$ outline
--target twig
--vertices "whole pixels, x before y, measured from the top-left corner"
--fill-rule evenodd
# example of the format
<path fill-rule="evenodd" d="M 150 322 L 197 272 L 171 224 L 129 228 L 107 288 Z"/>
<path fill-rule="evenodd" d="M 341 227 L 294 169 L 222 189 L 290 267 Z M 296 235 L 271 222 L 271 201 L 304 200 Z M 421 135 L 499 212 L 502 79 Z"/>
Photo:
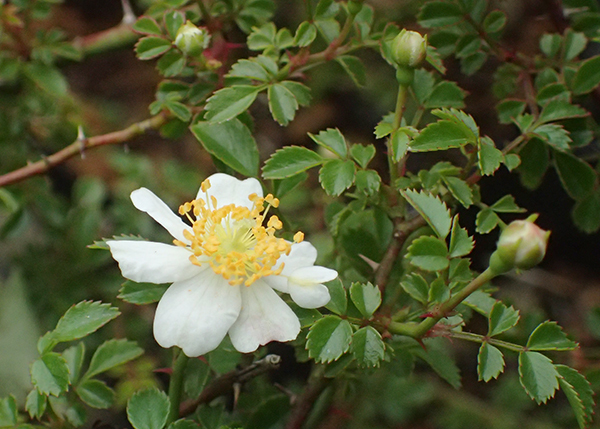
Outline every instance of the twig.
<path fill-rule="evenodd" d="M 241 385 L 258 376 L 270 370 L 278 367 L 281 360 L 280 356 L 274 354 L 270 354 L 242 369 L 237 369 L 222 375 L 211 382 L 207 387 L 203 389 L 199 397 L 194 400 L 188 400 L 181 404 L 179 415 L 184 416 L 193 413 L 200 404 L 207 403 L 220 396 L 230 393 L 236 385 Z"/>
<path fill-rule="evenodd" d="M 163 112 L 149 119 L 131 125 L 125 129 L 107 134 L 88 138 L 82 140 L 78 139 L 74 142 L 61 150 L 38 161 L 21 168 L 0 176 L 0 187 L 2 187 L 19 182 L 30 177 L 45 173 L 55 166 L 62 163 L 76 155 L 80 154 L 84 151 L 95 147 L 122 143 L 130 140 L 135 136 L 143 134 L 149 130 L 156 129 L 163 125 L 168 120 L 168 114 Z"/>
<path fill-rule="evenodd" d="M 308 385 L 300 397 L 298 397 L 291 412 L 290 417 L 284 429 L 301 429 L 315 402 L 331 381 L 331 379 L 325 378 L 323 374 L 324 370 L 324 365 L 318 365 L 314 370 L 310 377 Z"/>

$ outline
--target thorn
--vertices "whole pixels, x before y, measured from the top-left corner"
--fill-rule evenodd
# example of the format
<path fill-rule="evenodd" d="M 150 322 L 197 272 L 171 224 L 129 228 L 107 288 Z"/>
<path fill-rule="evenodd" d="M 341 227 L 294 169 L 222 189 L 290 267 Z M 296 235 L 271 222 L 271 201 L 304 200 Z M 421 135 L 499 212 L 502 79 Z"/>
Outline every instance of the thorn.
<path fill-rule="evenodd" d="M 137 19 L 137 18 L 129 1 L 130 0 L 121 0 L 123 12 L 123 17 L 121 23 L 126 25 L 130 25 L 134 24 Z"/>
<path fill-rule="evenodd" d="M 85 152 L 87 140 L 87 137 L 86 137 L 82 126 L 80 124 L 78 127 L 77 139 L 76 140 L 79 144 L 80 155 L 82 159 L 85 159 Z"/>
<path fill-rule="evenodd" d="M 237 403 L 241 392 L 241 388 L 242 384 L 237 382 L 234 382 L 232 388 L 233 386 L 233 392 L 234 396 L 233 401 L 233 409 L 235 410 L 237 407 Z"/>
<path fill-rule="evenodd" d="M 361 254 L 358 254 L 358 256 L 362 259 L 375 271 L 379 268 L 380 264 L 376 262 Z"/>

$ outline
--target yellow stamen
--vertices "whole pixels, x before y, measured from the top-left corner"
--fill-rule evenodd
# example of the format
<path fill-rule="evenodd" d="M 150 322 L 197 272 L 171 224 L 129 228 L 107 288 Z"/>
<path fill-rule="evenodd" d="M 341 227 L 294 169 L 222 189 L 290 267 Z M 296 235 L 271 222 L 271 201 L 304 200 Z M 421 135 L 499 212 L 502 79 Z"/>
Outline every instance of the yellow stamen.
<path fill-rule="evenodd" d="M 277 207 L 280 201 L 270 194 L 263 198 L 254 193 L 248 196 L 254 207 L 250 208 L 230 204 L 217 209 L 217 197 L 206 192 L 210 187 L 209 181 L 205 179 L 200 188 L 205 194 L 205 199 L 199 199 L 183 204 L 179 209 L 180 215 L 186 215 L 192 224 L 192 233 L 187 229 L 183 231 L 183 236 L 190 244 L 175 240 L 176 245 L 187 248 L 191 253 L 190 262 L 198 266 L 209 264 L 213 271 L 228 280 L 229 284 L 235 286 L 243 284 L 249 286 L 262 277 L 281 274 L 283 268 L 283 263 L 276 264 L 281 255 L 290 253 L 291 243 L 275 236 L 276 231 L 282 229 L 283 225 L 277 216 L 268 217 L 266 228 L 263 224 L 270 206 Z M 303 234 L 299 231 L 294 237 L 295 242 L 303 241 Z"/>

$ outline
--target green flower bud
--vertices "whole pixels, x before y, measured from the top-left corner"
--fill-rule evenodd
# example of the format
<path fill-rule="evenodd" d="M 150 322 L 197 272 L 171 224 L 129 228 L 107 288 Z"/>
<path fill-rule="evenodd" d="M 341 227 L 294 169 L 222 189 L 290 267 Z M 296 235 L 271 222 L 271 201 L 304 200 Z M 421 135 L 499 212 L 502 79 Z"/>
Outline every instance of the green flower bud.
<path fill-rule="evenodd" d="M 181 26 L 177 32 L 174 44 L 185 54 L 191 56 L 198 56 L 208 47 L 210 40 L 210 35 L 206 28 L 199 28 L 190 21 L 188 20 L 185 24 Z"/>
<path fill-rule="evenodd" d="M 426 58 L 427 40 L 427 36 L 424 37 L 417 32 L 403 29 L 392 41 L 392 53 L 394 61 L 400 66 L 414 68 L 418 66 Z"/>
<path fill-rule="evenodd" d="M 525 220 L 512 221 L 502 232 L 498 241 L 496 250 L 492 255 L 490 261 L 490 268 L 497 274 L 507 272 L 514 268 L 522 270 L 530 269 L 542 261 L 546 252 L 547 242 L 550 235 L 550 231 L 545 231 L 537 226 L 534 222 L 538 215 L 533 215 Z"/>

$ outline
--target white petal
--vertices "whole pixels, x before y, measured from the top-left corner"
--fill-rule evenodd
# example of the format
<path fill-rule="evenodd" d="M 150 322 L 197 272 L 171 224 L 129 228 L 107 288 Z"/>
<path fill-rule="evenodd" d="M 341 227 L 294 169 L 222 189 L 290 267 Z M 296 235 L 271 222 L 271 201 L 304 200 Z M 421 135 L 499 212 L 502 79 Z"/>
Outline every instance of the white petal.
<path fill-rule="evenodd" d="M 300 330 L 300 324 L 296 315 L 278 295 L 275 291 L 262 281 L 258 280 L 248 287 L 241 286 L 242 300 L 242 309 L 238 318 L 231 328 L 229 333 L 232 343 L 237 350 L 244 353 L 252 352 L 260 346 L 273 341 L 289 341 L 296 338 Z"/>
<path fill-rule="evenodd" d="M 284 293 L 289 293 L 289 285 L 287 276 L 277 275 L 270 275 L 272 276 L 263 277 L 262 280 L 266 283 L 272 288 Z"/>
<path fill-rule="evenodd" d="M 183 235 L 183 230 L 186 229 L 192 233 L 191 227 L 187 225 L 158 197 L 152 192 L 145 188 L 141 188 L 132 192 L 130 197 L 135 207 L 139 210 L 147 213 L 158 223 L 162 226 L 175 238 L 186 243 L 190 243 Z"/>
<path fill-rule="evenodd" d="M 160 243 L 144 241 L 120 240 L 111 240 L 107 242 L 113 257 L 118 263 L 124 277 L 137 282 L 162 283 L 169 283 L 188 279 L 201 272 L 204 268 L 192 264 L 189 260 L 190 252 L 181 247 Z"/>
<path fill-rule="evenodd" d="M 282 255 L 278 260 L 276 266 L 283 262 L 285 265 L 281 274 L 287 276 L 299 268 L 312 266 L 316 260 L 317 256 L 317 250 L 310 242 L 304 241 L 300 243 L 293 243 L 289 255 Z"/>
<path fill-rule="evenodd" d="M 292 272 L 289 276 L 289 282 L 301 285 L 308 285 L 327 282 L 335 279 L 338 275 L 335 270 L 319 266 L 312 266 L 308 267 L 300 268 Z"/>
<path fill-rule="evenodd" d="M 154 335 L 157 342 L 163 347 L 179 346 L 187 356 L 194 357 L 202 355 L 218 347 L 232 325 L 239 316 L 241 305 L 240 287 L 231 286 L 223 277 L 216 274 L 211 270 L 207 270 L 201 274 L 182 282 L 177 282 L 170 286 L 161 299 L 157 308 L 154 321 Z"/>
<path fill-rule="evenodd" d="M 295 303 L 304 308 L 316 308 L 324 306 L 330 301 L 330 296 L 328 288 L 322 284 L 315 284 L 307 286 L 302 286 L 294 283 L 290 283 L 290 295 Z"/>
<path fill-rule="evenodd" d="M 207 178 L 211 185 L 207 192 L 209 196 L 214 196 L 217 200 L 217 208 L 227 205 L 233 204 L 251 209 L 254 205 L 248 198 L 250 194 L 254 193 L 260 196 L 263 196 L 262 188 L 258 180 L 251 178 L 241 181 L 234 177 L 223 173 L 216 173 Z M 196 198 L 206 201 L 206 195 L 200 188 Z M 210 208 L 215 208 L 211 202 Z"/>

